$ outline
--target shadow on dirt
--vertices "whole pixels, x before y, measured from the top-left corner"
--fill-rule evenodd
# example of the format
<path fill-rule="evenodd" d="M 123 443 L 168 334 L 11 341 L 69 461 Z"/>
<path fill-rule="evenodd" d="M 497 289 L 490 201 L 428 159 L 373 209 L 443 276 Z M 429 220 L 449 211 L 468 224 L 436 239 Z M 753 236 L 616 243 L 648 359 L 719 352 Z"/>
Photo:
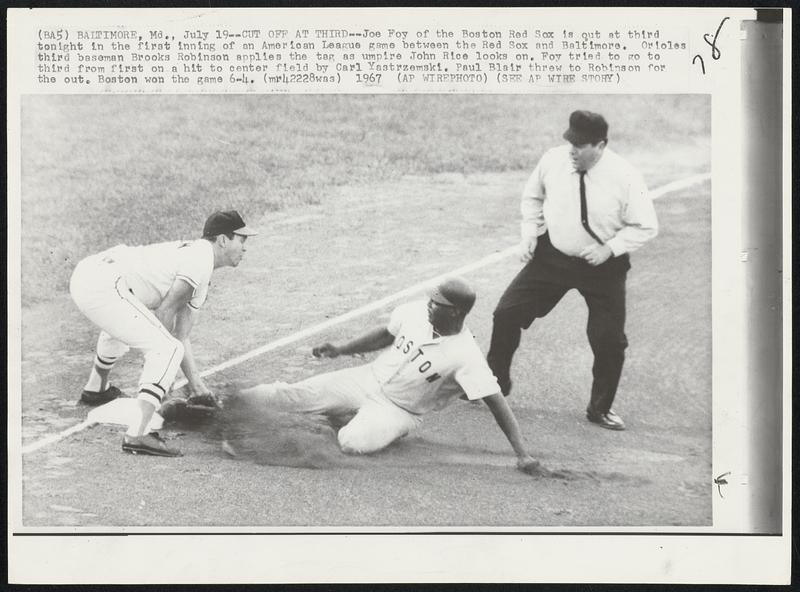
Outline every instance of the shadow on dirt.
<path fill-rule="evenodd" d="M 324 416 L 286 413 L 248 404 L 229 397 L 223 407 L 212 414 L 197 414 L 175 418 L 170 424 L 176 428 L 201 432 L 205 440 L 215 446 L 220 454 L 239 462 L 248 462 L 260 465 L 324 470 L 341 468 L 364 469 L 379 467 L 409 467 L 469 465 L 479 467 L 494 467 L 513 468 L 514 455 L 480 448 L 429 441 L 417 435 L 409 436 L 374 454 L 359 456 L 345 455 L 339 448 L 336 435 L 338 430 L 349 418 L 329 418 Z M 552 462 L 545 462 L 529 476 L 538 479 L 551 479 L 563 481 L 628 482 L 635 484 L 650 483 L 648 479 L 619 472 L 585 471 L 554 466 Z"/>

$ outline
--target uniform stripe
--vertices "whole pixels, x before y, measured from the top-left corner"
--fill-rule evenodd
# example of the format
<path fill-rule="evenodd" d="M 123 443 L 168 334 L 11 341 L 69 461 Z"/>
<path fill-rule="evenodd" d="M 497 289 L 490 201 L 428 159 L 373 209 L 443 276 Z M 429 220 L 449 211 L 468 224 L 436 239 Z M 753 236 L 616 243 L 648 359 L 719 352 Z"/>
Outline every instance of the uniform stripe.
<path fill-rule="evenodd" d="M 145 388 L 140 388 L 139 391 L 141 393 L 147 394 L 159 400 L 159 402 L 163 399 L 163 395 L 157 393 L 152 390 Z"/>
<path fill-rule="evenodd" d="M 137 310 L 150 324 L 156 328 L 171 341 L 175 340 L 174 336 L 158 320 L 153 318 L 153 313 L 148 309 L 136 298 L 131 299 L 124 291 L 120 291 L 118 283 L 122 278 L 120 275 L 115 284 L 115 288 L 119 296 Z M 173 349 L 173 351 L 161 377 L 156 382 L 163 382 L 177 354 L 178 349 L 177 344 Z"/>
<path fill-rule="evenodd" d="M 156 409 L 160 408 L 161 404 L 161 399 L 149 393 L 140 391 L 137 398 L 148 402 L 153 405 Z"/>
<path fill-rule="evenodd" d="M 178 349 L 177 344 L 173 349 L 173 351 L 162 375 L 155 384 L 161 385 L 159 383 L 163 382 L 167 375 L 167 372 L 173 363 L 173 360 L 175 360 L 179 347 Z M 177 373 L 177 368 L 176 371 Z"/>
<path fill-rule="evenodd" d="M 129 304 L 138 312 L 152 325 L 168 336 L 172 337 L 172 336 L 163 324 L 154 318 L 152 311 L 147 308 L 144 304 L 128 292 L 120 291 L 118 283 L 123 278 L 120 275 L 115 284 L 115 289 L 121 299 L 122 299 Z"/>
<path fill-rule="evenodd" d="M 112 368 L 116 362 L 116 358 L 110 359 L 111 360 L 106 360 L 102 358 L 98 355 L 96 355 L 94 365 L 101 370 L 108 370 Z"/>
<path fill-rule="evenodd" d="M 151 386 L 156 388 L 161 391 L 161 395 L 158 395 L 164 397 L 162 396 L 166 394 L 166 389 L 159 384 L 155 383 L 147 383 L 146 382 L 147 386 Z M 145 390 L 144 386 L 140 386 L 140 390 Z"/>

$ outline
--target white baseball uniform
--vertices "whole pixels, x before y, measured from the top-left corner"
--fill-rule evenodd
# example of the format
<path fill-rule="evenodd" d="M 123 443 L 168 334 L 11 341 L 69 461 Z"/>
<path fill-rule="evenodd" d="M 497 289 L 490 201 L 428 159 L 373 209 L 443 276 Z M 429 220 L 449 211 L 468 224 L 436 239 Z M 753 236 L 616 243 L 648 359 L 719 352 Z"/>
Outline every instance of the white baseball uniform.
<path fill-rule="evenodd" d="M 427 301 L 420 301 L 401 305 L 393 311 L 387 329 L 395 338 L 393 344 L 384 350 L 369 364 L 319 375 L 294 384 L 280 382 L 254 387 L 252 391 L 266 396 L 269 405 L 282 410 L 336 415 L 357 412 L 352 420 L 338 432 L 339 443 L 344 452 L 367 453 L 379 450 L 418 427 L 424 413 L 442 408 L 464 393 L 472 401 L 500 392 L 500 388 L 471 332 L 465 326 L 458 335 L 436 336 L 428 319 Z"/>
<path fill-rule="evenodd" d="M 186 282 L 195 290 L 188 305 L 198 310 L 206 299 L 214 262 L 213 248 L 209 240 L 199 239 L 192 241 L 177 241 L 141 246 L 120 245 L 84 259 L 77 265 L 70 282 L 70 292 L 79 309 L 102 330 L 98 339 L 96 364 L 101 368 L 109 368 L 132 347 L 143 351 L 145 359 L 139 386 L 140 395 L 157 405 L 168 392 L 183 358 L 183 346 L 157 318 L 151 311 L 158 308 L 177 277 Z"/>

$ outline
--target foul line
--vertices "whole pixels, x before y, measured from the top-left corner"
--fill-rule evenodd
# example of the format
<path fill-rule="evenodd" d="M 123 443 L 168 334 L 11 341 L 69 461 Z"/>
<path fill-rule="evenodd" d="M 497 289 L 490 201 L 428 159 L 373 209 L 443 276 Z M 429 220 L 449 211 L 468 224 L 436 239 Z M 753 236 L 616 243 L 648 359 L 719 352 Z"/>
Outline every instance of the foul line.
<path fill-rule="evenodd" d="M 704 173 L 691 176 L 666 184 L 651 191 L 650 194 L 651 199 L 657 199 L 669 193 L 683 189 L 702 182 L 711 179 L 711 173 Z"/>
<path fill-rule="evenodd" d="M 455 275 L 463 275 L 501 260 L 514 254 L 518 250 L 515 245 L 469 264 L 419 283 L 391 295 L 285 337 L 269 343 L 222 363 L 207 369 L 200 373 L 200 377 L 206 377 L 292 343 L 302 340 L 310 336 L 368 313 L 378 310 L 391 303 L 432 287 L 448 277 Z M 96 422 L 86 420 L 59 433 L 51 435 L 21 448 L 22 454 L 35 451 L 94 425 Z M 652 199 L 657 199 L 669 193 L 683 189 L 710 179 L 711 175 L 707 173 L 695 175 L 666 184 L 651 191 L 650 195 Z M 186 378 L 176 381 L 172 388 L 176 389 L 186 386 Z"/>

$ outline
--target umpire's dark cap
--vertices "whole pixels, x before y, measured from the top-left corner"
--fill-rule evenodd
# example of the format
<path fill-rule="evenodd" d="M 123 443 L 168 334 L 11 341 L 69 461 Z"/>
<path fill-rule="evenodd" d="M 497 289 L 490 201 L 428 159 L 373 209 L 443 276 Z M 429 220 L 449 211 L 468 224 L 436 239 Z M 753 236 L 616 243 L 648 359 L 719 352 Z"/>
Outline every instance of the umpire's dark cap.
<path fill-rule="evenodd" d="M 430 299 L 437 303 L 442 305 L 455 307 L 465 314 L 471 310 L 476 300 L 476 295 L 473 289 L 463 280 L 459 278 L 449 278 L 444 281 L 434 288 L 430 294 Z"/>
<path fill-rule="evenodd" d="M 203 231 L 203 237 L 213 237 L 222 234 L 230 234 L 232 233 L 244 236 L 249 236 L 258 234 L 258 232 L 247 226 L 238 212 L 233 209 L 228 211 L 219 211 L 215 212 L 209 216 L 205 223 Z"/>
<path fill-rule="evenodd" d="M 607 140 L 608 128 L 608 124 L 602 115 L 588 111 L 582 110 L 572 112 L 569 119 L 569 128 L 564 132 L 563 137 L 572 144 L 577 146 L 587 144 L 595 144 L 600 141 Z"/>

